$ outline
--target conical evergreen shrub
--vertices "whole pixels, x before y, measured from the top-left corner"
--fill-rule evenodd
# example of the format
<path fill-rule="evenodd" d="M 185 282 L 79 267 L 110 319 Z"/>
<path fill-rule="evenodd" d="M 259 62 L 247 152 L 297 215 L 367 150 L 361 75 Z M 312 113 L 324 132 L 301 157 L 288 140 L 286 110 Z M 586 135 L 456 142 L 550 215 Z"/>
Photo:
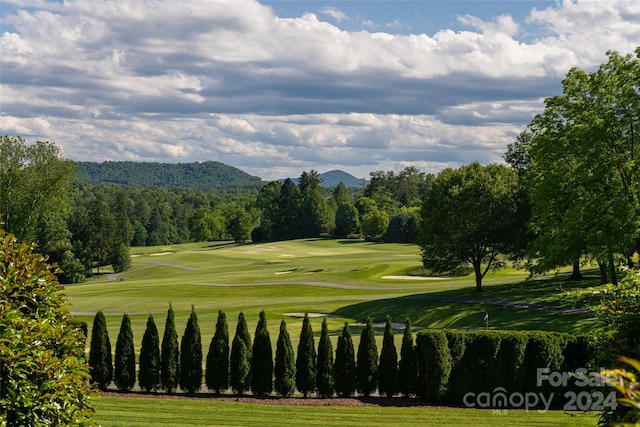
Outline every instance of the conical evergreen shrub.
<path fill-rule="evenodd" d="M 180 362 L 180 387 L 189 393 L 193 393 L 198 392 L 202 384 L 203 373 L 202 364 L 202 351 L 201 334 L 196 313 L 193 305 L 192 310 L 183 335 L 181 343 Z"/>
<path fill-rule="evenodd" d="M 136 378 L 135 373 L 136 373 L 135 352 L 131 324 L 129 316 L 125 313 L 122 318 L 121 325 L 117 340 L 115 352 L 115 362 L 114 381 L 119 390 L 128 391 L 134 386 Z"/>
<path fill-rule="evenodd" d="M 251 388 L 253 393 L 259 397 L 272 392 L 273 388 L 273 355 L 269 332 L 267 326 L 266 313 L 262 310 L 259 315 L 259 320 L 256 329 L 252 352 L 252 383 Z"/>
<path fill-rule="evenodd" d="M 408 317 L 405 322 L 405 327 L 402 341 L 398 371 L 399 381 L 399 391 L 407 396 L 414 396 L 418 394 L 418 370 L 417 355 L 412 333 L 412 328 L 410 319 Z"/>
<path fill-rule="evenodd" d="M 295 389 L 295 357 L 289 334 L 286 328 L 286 323 L 284 319 L 281 321 L 276 350 L 274 372 L 275 379 L 274 384 L 276 392 L 282 396 L 286 397 L 292 394 Z"/>
<path fill-rule="evenodd" d="M 249 352 L 244 341 L 240 335 L 236 334 L 233 340 L 230 355 L 230 384 L 232 389 L 236 394 L 241 395 L 247 390 L 249 389 L 249 378 L 250 368 L 248 354 Z"/>
<path fill-rule="evenodd" d="M 333 397 L 335 384 L 334 370 L 333 349 L 326 320 L 325 317 L 322 324 L 321 335 L 318 348 L 316 386 L 319 396 L 323 398 Z"/>
<path fill-rule="evenodd" d="M 371 318 L 368 318 L 367 323 L 361 334 L 360 342 L 358 347 L 357 358 L 357 369 L 356 384 L 358 392 L 362 393 L 366 398 L 376 390 L 378 372 L 378 355 L 373 324 Z"/>
<path fill-rule="evenodd" d="M 148 392 L 159 388 L 160 384 L 160 367 L 161 367 L 159 334 L 154 320 L 152 315 L 149 315 L 142 341 L 140 352 L 138 378 L 140 387 Z"/>
<path fill-rule="evenodd" d="M 335 373 L 335 387 L 337 394 L 343 397 L 347 397 L 354 394 L 356 387 L 356 370 L 355 351 L 352 338 L 349 327 L 346 321 L 342 333 L 338 338 L 335 361 L 334 367 Z"/>
<path fill-rule="evenodd" d="M 180 372 L 180 364 L 178 338 L 175 326 L 175 319 L 173 310 L 170 304 L 167 315 L 161 348 L 161 385 L 167 392 L 171 393 L 177 388 Z"/>
<path fill-rule="evenodd" d="M 210 344 L 206 362 L 205 380 L 208 388 L 219 394 L 229 387 L 229 355 L 230 351 L 229 344 L 229 336 L 226 315 L 222 310 L 219 310 L 215 331 Z"/>
<path fill-rule="evenodd" d="M 313 332 L 309 318 L 307 313 L 305 313 L 300 336 L 296 361 L 296 388 L 302 393 L 305 398 L 311 393 L 315 392 L 316 368 L 316 363 L 317 357 L 315 348 Z"/>
<path fill-rule="evenodd" d="M 384 394 L 388 397 L 392 397 L 398 390 L 398 370 L 397 353 L 394 341 L 391 317 L 387 316 L 386 324 L 383 338 L 383 342 L 380 356 L 378 374 L 378 387 L 380 394 Z"/>
<path fill-rule="evenodd" d="M 100 390 L 106 390 L 112 381 L 113 377 L 113 365 L 112 360 L 111 347 L 107 328 L 106 319 L 102 311 L 99 311 L 94 318 L 91 336 L 90 352 L 89 357 L 89 362 L 91 377 L 91 383 L 95 383 Z"/>
<path fill-rule="evenodd" d="M 240 312 L 238 317 L 238 321 L 236 330 L 236 334 L 243 340 L 247 351 L 247 362 L 249 367 L 249 371 L 246 378 L 247 384 L 247 389 L 251 386 L 252 366 L 252 342 L 251 337 L 244 314 Z"/>

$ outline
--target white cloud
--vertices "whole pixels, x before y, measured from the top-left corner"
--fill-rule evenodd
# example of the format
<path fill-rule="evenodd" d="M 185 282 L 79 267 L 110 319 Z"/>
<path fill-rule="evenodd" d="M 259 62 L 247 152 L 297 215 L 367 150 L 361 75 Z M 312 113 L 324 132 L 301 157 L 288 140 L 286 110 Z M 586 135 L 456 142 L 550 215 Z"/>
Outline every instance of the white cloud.
<path fill-rule="evenodd" d="M 560 80 L 572 65 L 590 69 L 605 61 L 608 49 L 631 52 L 640 41 L 640 2 L 566 2 L 532 11 L 524 24 L 505 14 L 487 22 L 466 14 L 459 19 L 468 31 L 440 30 L 433 35 L 343 30 L 309 13 L 296 18 L 279 18 L 271 8 L 250 0 L 135 1 L 103 2 L 78 0 L 61 2 L 30 1 L 27 9 L 18 1 L 4 2 L 15 7 L 3 11 L 4 34 L 0 37 L 2 77 L 2 132 L 58 142 L 69 157 L 80 160 L 124 159 L 170 161 L 218 160 L 267 178 L 299 175 L 302 169 L 344 169 L 365 178 L 369 171 L 415 164 L 433 168 L 475 161 L 499 162 L 506 146 L 541 107 L 541 99 L 558 91 Z M 327 6 L 321 12 L 339 22 L 350 18 L 338 9 Z M 368 22 L 363 28 L 384 28 L 384 23 Z M 525 23 L 528 31 L 526 41 L 520 38 Z"/>

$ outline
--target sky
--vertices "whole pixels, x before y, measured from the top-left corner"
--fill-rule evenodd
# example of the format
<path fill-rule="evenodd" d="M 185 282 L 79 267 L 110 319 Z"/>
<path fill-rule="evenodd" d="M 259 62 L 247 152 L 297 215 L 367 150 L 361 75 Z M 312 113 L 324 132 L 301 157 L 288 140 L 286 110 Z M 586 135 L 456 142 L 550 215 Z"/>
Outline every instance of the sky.
<path fill-rule="evenodd" d="M 147 0 L 95 1 L 1 0 L 0 5 L 0 135 L 22 136 L 27 142 L 52 141 L 62 148 L 64 157 L 81 161 L 123 160 L 169 162 L 219 161 L 266 180 L 299 176 L 304 171 L 342 170 L 362 179 L 374 171 L 399 171 L 411 165 L 429 174 L 477 161 L 483 164 L 502 162 L 507 147 L 543 107 L 543 99 L 561 93 L 561 81 L 572 66 L 591 71 L 607 61 L 607 50 L 630 54 L 640 45 L 640 1 L 416 1 L 362 1 Z"/>

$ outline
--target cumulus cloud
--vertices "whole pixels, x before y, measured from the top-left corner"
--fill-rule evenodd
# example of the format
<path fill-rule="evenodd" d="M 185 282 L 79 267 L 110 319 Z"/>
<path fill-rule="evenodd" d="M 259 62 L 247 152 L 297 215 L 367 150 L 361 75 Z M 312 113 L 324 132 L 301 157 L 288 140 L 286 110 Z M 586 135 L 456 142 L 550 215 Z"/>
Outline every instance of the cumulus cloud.
<path fill-rule="evenodd" d="M 632 52 L 640 39 L 640 2 L 567 1 L 531 11 L 525 22 L 516 22 L 511 15 L 500 15 L 487 22 L 471 15 L 459 16 L 464 32 L 443 28 L 433 34 L 398 34 L 382 31 L 347 31 L 308 12 L 296 18 L 278 16 L 273 9 L 254 0 L 216 0 L 95 2 L 87 0 L 51 1 L 4 1 L 1 45 L 2 132 L 58 142 L 69 158 L 83 160 L 222 161 L 267 179 L 299 175 L 302 170 L 343 169 L 361 178 L 378 169 L 399 169 L 411 164 L 431 171 L 472 161 L 499 162 L 506 147 L 542 107 L 542 98 L 558 93 L 560 81 L 570 67 L 593 68 L 606 60 L 605 51 Z M 350 18 L 339 9 L 328 5 L 319 12 L 339 23 Z M 385 28 L 385 22 L 372 22 L 362 28 Z"/>

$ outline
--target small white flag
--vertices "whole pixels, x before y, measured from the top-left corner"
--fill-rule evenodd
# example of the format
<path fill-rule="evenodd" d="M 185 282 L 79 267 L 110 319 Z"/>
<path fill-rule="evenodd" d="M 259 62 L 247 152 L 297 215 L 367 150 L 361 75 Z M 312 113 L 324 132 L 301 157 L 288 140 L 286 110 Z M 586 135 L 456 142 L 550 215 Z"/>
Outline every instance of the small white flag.
<path fill-rule="evenodd" d="M 487 312 L 484 317 L 484 321 L 488 321 L 489 319 L 489 317 L 488 312 Z"/>

